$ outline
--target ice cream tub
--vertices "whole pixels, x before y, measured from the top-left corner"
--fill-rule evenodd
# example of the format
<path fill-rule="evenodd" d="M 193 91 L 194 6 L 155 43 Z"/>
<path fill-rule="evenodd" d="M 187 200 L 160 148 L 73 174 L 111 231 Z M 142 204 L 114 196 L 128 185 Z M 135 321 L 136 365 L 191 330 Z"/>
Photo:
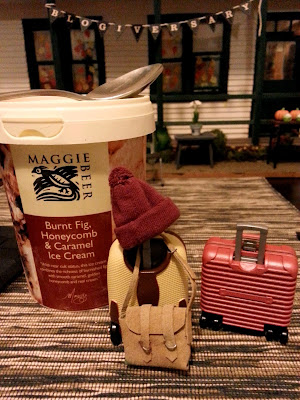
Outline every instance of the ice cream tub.
<path fill-rule="evenodd" d="M 108 253 L 113 237 L 113 226 L 108 178 L 111 169 L 117 166 L 124 166 L 131 170 L 137 178 L 145 179 L 146 135 L 154 131 L 155 125 L 152 104 L 147 96 L 116 100 L 86 100 L 80 101 L 57 97 L 40 96 L 0 102 L 0 170 L 11 213 L 19 250 L 29 290 L 34 299 L 42 305 L 55 309 L 73 311 L 98 308 L 108 304 L 106 274 Z"/>

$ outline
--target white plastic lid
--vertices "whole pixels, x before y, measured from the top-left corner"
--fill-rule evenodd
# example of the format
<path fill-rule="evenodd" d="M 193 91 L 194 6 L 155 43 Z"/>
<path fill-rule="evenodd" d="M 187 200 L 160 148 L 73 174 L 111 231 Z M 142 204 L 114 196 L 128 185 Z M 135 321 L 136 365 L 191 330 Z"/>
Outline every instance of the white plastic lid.
<path fill-rule="evenodd" d="M 19 98 L 14 100 L 0 101 L 0 143 L 9 144 L 24 144 L 38 145 L 98 143 L 132 138 L 146 135 L 155 131 L 155 125 L 153 107 L 148 96 L 140 96 L 133 98 L 113 100 L 86 100 L 80 101 L 67 98 L 48 96 L 33 96 L 35 97 Z"/>

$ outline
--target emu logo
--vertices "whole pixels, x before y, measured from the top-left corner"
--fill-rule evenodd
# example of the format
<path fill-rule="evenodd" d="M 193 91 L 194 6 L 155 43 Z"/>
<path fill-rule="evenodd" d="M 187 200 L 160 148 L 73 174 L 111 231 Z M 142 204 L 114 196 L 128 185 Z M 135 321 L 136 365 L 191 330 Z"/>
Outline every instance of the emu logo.
<path fill-rule="evenodd" d="M 36 200 L 51 201 L 71 201 L 80 199 L 79 187 L 77 182 L 72 182 L 72 179 L 78 176 L 78 172 L 77 167 L 73 166 L 55 167 L 52 171 L 45 166 L 38 166 L 32 169 L 32 173 L 40 176 L 34 180 L 34 189 L 36 196 Z"/>

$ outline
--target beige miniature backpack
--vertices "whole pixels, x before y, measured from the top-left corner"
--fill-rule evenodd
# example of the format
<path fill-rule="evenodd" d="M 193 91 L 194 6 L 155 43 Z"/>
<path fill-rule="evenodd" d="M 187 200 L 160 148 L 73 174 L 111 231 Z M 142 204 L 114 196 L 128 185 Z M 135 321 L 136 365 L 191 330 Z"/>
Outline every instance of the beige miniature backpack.
<path fill-rule="evenodd" d="M 169 303 L 162 305 L 143 304 L 138 306 L 130 305 L 131 300 L 137 292 L 137 288 L 141 274 L 140 273 L 141 255 L 139 250 L 136 255 L 135 264 L 131 280 L 120 314 L 120 324 L 124 346 L 125 358 L 126 363 L 132 365 L 169 368 L 174 369 L 188 370 L 191 353 L 192 333 L 192 329 L 191 308 L 196 295 L 196 276 L 184 258 L 179 255 L 177 248 L 173 246 L 168 236 L 162 233 L 162 237 L 167 245 L 172 259 L 176 259 L 177 262 L 185 272 L 190 280 L 191 284 L 191 294 L 188 303 L 185 307 L 179 306 L 173 303 Z"/>
<path fill-rule="evenodd" d="M 176 258 L 172 257 L 165 242 L 161 236 L 157 235 L 156 237 L 150 240 L 152 253 L 152 259 L 155 265 L 150 269 L 144 269 L 142 260 L 139 274 L 139 278 L 136 292 L 132 297 L 129 306 L 146 304 L 159 305 L 161 306 L 169 304 L 186 307 L 188 300 L 188 277 L 186 272 Z M 121 309 L 123 304 L 131 281 L 138 247 L 130 250 L 124 250 L 117 239 L 113 243 L 110 249 L 107 268 L 107 278 L 109 305 L 109 310 L 111 321 L 111 326 L 110 333 L 112 342 L 117 345 L 121 342 L 121 338 L 119 326 L 119 320 Z M 175 247 L 177 252 L 185 261 L 187 260 L 185 247 L 183 242 L 180 237 L 171 232 L 165 232 L 165 234 L 171 244 Z"/>

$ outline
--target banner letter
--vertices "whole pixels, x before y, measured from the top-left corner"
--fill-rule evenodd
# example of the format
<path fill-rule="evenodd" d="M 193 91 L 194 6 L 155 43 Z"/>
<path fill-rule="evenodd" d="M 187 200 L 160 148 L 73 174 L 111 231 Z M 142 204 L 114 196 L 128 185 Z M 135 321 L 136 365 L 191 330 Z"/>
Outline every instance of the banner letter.
<path fill-rule="evenodd" d="M 135 37 L 136 41 L 138 42 L 141 36 L 143 30 L 143 26 L 141 25 L 133 25 L 131 28 Z"/>
<path fill-rule="evenodd" d="M 159 35 L 161 29 L 160 25 L 156 24 L 152 25 L 149 28 L 150 31 L 154 40 L 156 40 Z"/>
<path fill-rule="evenodd" d="M 84 31 L 89 28 L 92 22 L 90 19 L 86 18 L 80 18 L 80 26 L 82 31 Z"/>

